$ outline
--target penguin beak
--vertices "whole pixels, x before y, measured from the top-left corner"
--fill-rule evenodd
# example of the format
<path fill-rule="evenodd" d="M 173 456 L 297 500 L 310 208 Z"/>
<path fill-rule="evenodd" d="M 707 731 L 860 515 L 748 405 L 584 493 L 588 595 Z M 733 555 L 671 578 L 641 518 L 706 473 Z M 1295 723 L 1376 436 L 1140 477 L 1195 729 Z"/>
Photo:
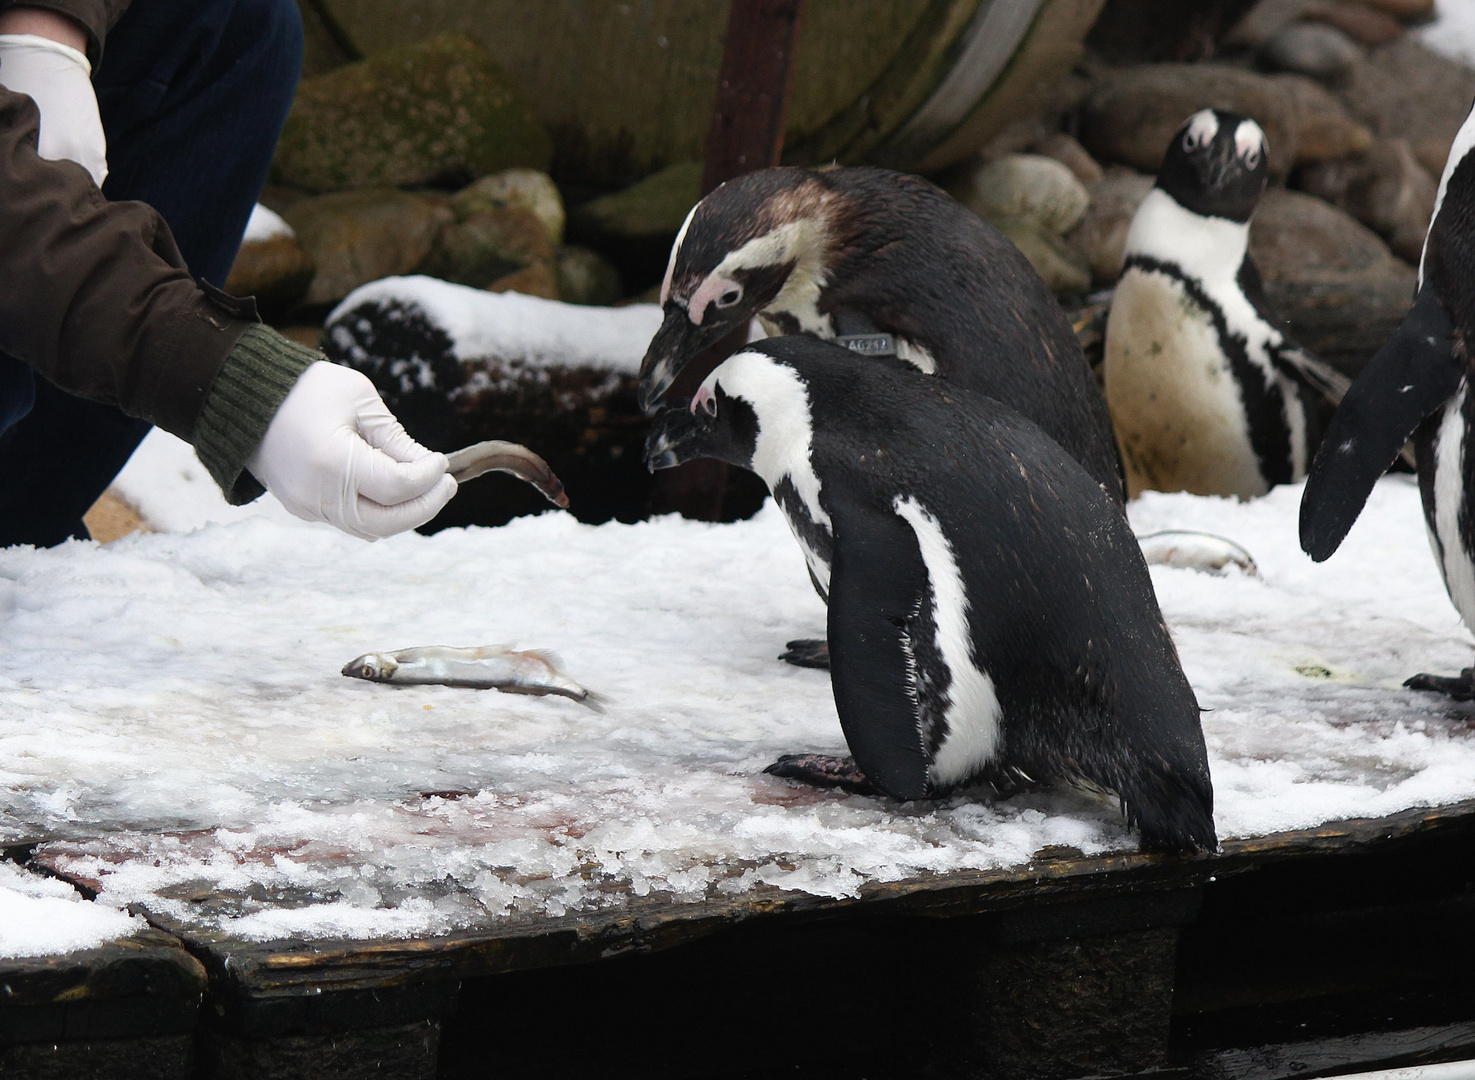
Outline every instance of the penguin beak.
<path fill-rule="evenodd" d="M 653 415 L 660 406 L 660 402 L 689 361 L 709 343 L 713 335 L 707 328 L 692 324 L 686 310 L 672 300 L 665 304 L 663 323 L 651 341 L 641 364 L 636 402 L 646 415 Z"/>
<path fill-rule="evenodd" d="M 645 458 L 648 470 L 652 473 L 661 469 L 671 468 L 704 455 L 698 443 L 707 430 L 710 421 L 704 414 L 700 416 L 685 408 L 668 408 L 661 411 L 654 421 L 645 445 Z"/>
<path fill-rule="evenodd" d="M 1203 155 L 1199 162 L 1200 179 L 1206 189 L 1221 189 L 1241 172 L 1234 144 L 1229 141 L 1212 147 L 1208 154 Z"/>

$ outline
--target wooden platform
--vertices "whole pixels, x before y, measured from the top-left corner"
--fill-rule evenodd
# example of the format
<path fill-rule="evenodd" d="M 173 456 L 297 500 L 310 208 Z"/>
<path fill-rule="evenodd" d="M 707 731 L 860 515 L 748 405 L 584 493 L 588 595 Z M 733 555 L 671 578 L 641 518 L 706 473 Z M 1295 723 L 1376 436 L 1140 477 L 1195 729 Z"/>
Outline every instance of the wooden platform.
<path fill-rule="evenodd" d="M 424 940 L 246 943 L 146 912 L 156 930 L 66 958 L 0 962 L 0 1074 L 9 1077 L 523 1077 L 1072 1077 L 1145 1073 L 1261 1080 L 1475 1055 L 1475 808 L 1474 802 L 1227 843 L 1220 855 L 1182 860 L 1136 854 L 1090 859 L 1068 850 L 1044 851 L 1023 869 L 923 877 L 866 888 L 858 900 L 833 900 L 761 886 L 730 900 L 679 904 L 653 897 L 612 897 L 607 911 L 555 918 L 512 915 L 484 929 Z M 214 894 L 199 897 L 201 923 L 240 899 Z M 47 869 L 49 846 L 9 852 Z"/>

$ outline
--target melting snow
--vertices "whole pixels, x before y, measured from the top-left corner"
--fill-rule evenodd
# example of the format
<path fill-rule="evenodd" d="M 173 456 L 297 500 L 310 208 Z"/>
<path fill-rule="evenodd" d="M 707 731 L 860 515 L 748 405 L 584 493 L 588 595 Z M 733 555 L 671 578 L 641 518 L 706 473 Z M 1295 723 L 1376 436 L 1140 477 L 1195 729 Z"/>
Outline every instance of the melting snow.
<path fill-rule="evenodd" d="M 994 801 L 977 791 L 918 805 L 797 788 L 760 772 L 781 752 L 844 750 L 825 675 L 775 661 L 787 638 L 822 635 L 825 617 L 788 529 L 771 504 L 753 521 L 721 526 L 671 519 L 590 527 L 554 512 L 496 529 L 456 529 L 368 544 L 284 517 L 268 498 L 225 524 L 49 550 L 0 549 L 0 843 L 45 839 L 69 871 L 100 882 L 102 906 L 145 905 L 188 922 L 246 937 L 420 935 L 493 922 L 509 911 L 559 914 L 609 905 L 617 894 L 724 897 L 762 882 L 831 897 L 921 872 L 1020 865 L 1044 845 L 1071 845 L 1089 854 L 1136 846 L 1111 804 L 1069 790 Z M 1415 670 L 1454 672 L 1470 663 L 1472 649 L 1429 558 L 1416 489 L 1406 478 L 1384 479 L 1341 553 L 1317 567 L 1296 549 L 1297 486 L 1252 502 L 1150 494 L 1132 507 L 1136 529 L 1199 528 L 1238 540 L 1258 561 L 1260 577 L 1155 567 L 1152 576 L 1205 714 L 1221 837 L 1258 834 L 1475 797 L 1475 709 L 1400 688 Z M 341 664 L 370 649 L 504 643 L 559 651 L 571 675 L 610 699 L 604 716 L 567 701 L 444 688 L 394 688 L 340 677 Z M 181 448 L 162 441 L 133 473 L 137 488 L 194 490 L 196 517 L 215 513 L 184 474 Z M 187 897 L 198 888 L 239 898 L 226 914 L 205 915 Z"/>

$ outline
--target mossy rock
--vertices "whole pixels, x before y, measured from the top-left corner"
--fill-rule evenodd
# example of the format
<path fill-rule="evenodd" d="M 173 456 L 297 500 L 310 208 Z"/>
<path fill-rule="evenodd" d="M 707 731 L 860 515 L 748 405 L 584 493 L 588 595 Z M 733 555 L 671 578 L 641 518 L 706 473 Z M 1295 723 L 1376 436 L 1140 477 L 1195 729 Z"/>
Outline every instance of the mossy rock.
<path fill-rule="evenodd" d="M 358 286 L 380 278 L 412 272 L 422 264 L 431 251 L 441 231 L 454 219 L 451 211 L 435 198 L 388 188 L 327 194 L 293 202 L 284 215 L 302 247 L 311 255 L 318 269 L 305 299 L 307 304 L 326 304 L 342 298 Z"/>
<path fill-rule="evenodd" d="M 541 120 L 483 48 L 464 34 L 451 33 L 383 52 L 302 82 L 278 145 L 271 175 L 278 182 L 317 192 L 387 185 L 463 184 L 487 174 L 518 166 L 547 170 L 552 158 L 552 142 Z"/>
<path fill-rule="evenodd" d="M 552 266 L 553 247 L 544 222 L 533 210 L 521 205 L 488 205 L 442 230 L 431 253 L 420 269 L 431 276 L 477 288 L 485 288 L 500 278 L 536 264 Z"/>

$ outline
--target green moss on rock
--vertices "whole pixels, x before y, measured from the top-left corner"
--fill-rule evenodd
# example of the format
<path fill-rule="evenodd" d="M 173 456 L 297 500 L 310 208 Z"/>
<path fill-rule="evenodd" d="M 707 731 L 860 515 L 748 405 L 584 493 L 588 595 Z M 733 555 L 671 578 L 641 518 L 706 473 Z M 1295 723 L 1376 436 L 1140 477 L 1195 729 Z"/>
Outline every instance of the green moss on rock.
<path fill-rule="evenodd" d="M 499 170 L 522 166 L 546 170 L 552 158 L 552 142 L 540 119 L 484 49 L 465 35 L 451 33 L 392 50 L 303 81 L 282 134 L 273 165 L 273 178 L 282 183 L 317 192 L 375 186 L 462 183 Z"/>

